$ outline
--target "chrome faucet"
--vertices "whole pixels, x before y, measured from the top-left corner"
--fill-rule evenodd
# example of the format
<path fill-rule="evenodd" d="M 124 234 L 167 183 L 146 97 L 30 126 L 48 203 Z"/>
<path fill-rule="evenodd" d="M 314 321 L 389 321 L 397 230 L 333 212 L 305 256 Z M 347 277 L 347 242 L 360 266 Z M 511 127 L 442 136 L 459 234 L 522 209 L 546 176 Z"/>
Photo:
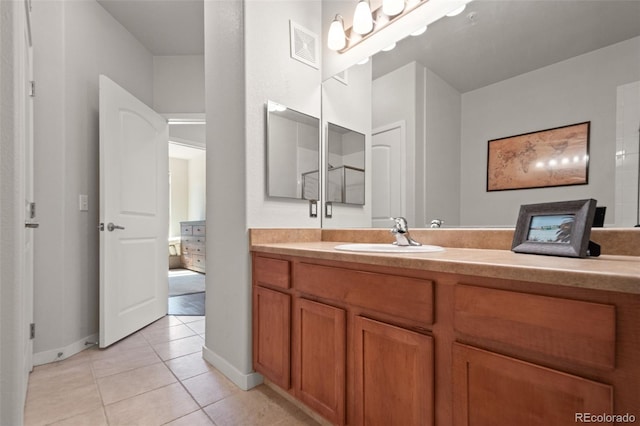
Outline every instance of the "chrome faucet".
<path fill-rule="evenodd" d="M 435 219 L 431 221 L 430 227 L 433 228 L 440 228 L 444 222 L 444 220 L 442 219 Z"/>
<path fill-rule="evenodd" d="M 389 218 L 395 222 L 394 227 L 389 231 L 394 235 L 396 239 L 395 245 L 402 246 L 421 246 L 422 244 L 412 239 L 409 234 L 407 220 L 403 217 L 397 217 L 395 218 Z"/>

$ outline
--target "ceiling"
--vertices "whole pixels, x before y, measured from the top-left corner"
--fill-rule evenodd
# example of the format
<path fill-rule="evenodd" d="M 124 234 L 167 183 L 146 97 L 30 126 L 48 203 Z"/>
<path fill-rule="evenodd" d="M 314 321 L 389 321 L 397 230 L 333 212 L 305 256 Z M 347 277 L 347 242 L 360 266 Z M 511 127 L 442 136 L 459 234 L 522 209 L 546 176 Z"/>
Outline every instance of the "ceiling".
<path fill-rule="evenodd" d="M 204 55 L 204 0 L 97 0 L 99 4 L 119 22 L 155 56 Z"/>
<path fill-rule="evenodd" d="M 472 90 L 640 35 L 640 0 L 509 0 L 477 0 L 470 3 L 462 14 L 451 18 L 446 17 L 432 24 L 422 36 L 404 38 L 391 52 L 379 52 L 373 59 L 373 77 L 376 78 L 412 61 L 419 61 L 462 93 Z"/>

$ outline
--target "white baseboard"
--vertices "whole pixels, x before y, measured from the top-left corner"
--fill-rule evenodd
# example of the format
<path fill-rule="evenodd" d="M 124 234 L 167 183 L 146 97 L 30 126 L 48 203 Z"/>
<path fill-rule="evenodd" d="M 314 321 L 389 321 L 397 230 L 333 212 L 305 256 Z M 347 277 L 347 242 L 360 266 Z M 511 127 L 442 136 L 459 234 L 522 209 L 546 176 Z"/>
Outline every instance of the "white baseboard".
<path fill-rule="evenodd" d="M 252 372 L 254 373 L 245 374 L 236 369 L 236 368 L 223 358 L 205 346 L 203 346 L 203 358 L 212 365 L 243 390 L 248 390 L 263 383 L 263 376 L 258 373 Z"/>
<path fill-rule="evenodd" d="M 87 345 L 86 342 L 97 342 L 98 338 L 98 334 L 96 333 L 79 340 L 64 347 L 36 353 L 33 354 L 33 365 L 36 366 L 63 360 L 91 347 L 93 345 Z"/>

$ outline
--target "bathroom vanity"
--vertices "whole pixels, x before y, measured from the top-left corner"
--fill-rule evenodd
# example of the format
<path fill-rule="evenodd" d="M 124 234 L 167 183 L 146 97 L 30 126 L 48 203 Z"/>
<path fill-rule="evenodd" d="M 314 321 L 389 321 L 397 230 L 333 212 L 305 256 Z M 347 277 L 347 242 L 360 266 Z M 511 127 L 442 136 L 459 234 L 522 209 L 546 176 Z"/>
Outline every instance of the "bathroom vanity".
<path fill-rule="evenodd" d="M 499 247 L 509 240 L 510 231 L 487 231 L 494 237 L 467 234 L 465 239 L 458 233 L 452 241 L 484 241 L 493 248 L 452 248 L 436 230 L 415 233 L 419 241 L 446 246 L 444 252 L 399 254 L 353 253 L 335 251 L 338 235 L 350 242 L 372 242 L 385 236 L 378 231 L 286 230 L 252 230 L 253 296 L 253 365 L 266 379 L 335 425 L 574 425 L 580 413 L 640 416 L 640 257 L 605 253 L 600 258 L 575 259 L 519 254 Z M 640 232 L 625 240 L 634 247 Z M 612 242 L 621 235 L 606 236 Z"/>

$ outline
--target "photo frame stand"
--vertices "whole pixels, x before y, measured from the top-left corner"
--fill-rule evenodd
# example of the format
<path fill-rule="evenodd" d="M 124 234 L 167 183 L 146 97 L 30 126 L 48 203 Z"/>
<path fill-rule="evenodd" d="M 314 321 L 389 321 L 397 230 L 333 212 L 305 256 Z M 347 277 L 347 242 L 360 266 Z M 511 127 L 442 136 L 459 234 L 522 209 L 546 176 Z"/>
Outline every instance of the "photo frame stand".
<path fill-rule="evenodd" d="M 588 244 L 587 255 L 587 256 L 592 257 L 596 257 L 600 256 L 601 252 L 601 246 L 598 244 L 590 240 Z"/>

